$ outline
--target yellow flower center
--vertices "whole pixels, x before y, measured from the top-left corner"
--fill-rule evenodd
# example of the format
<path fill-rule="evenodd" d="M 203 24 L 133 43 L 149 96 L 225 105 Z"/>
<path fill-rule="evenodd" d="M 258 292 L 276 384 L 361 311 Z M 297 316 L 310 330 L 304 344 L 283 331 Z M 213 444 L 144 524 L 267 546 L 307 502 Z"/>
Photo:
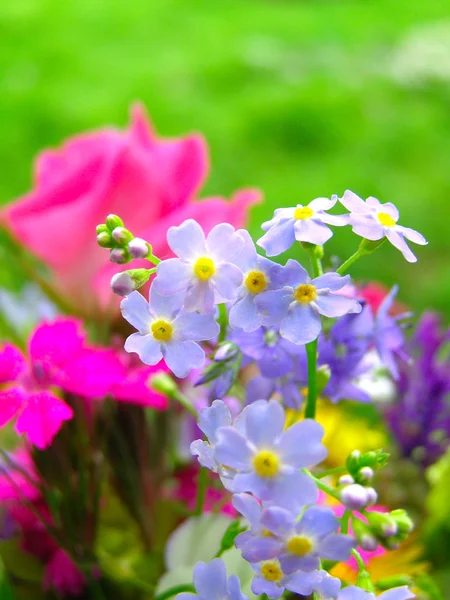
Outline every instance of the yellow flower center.
<path fill-rule="evenodd" d="M 308 304 L 313 301 L 316 297 L 316 289 L 314 285 L 308 284 L 302 284 L 297 287 L 294 293 L 295 300 L 302 304 Z"/>
<path fill-rule="evenodd" d="M 311 208 L 307 207 L 297 207 L 294 212 L 294 218 L 297 220 L 305 220 L 311 218 L 314 213 L 314 212 Z"/>
<path fill-rule="evenodd" d="M 307 554 L 311 551 L 313 547 L 311 541 L 307 538 L 300 536 L 294 536 L 289 540 L 287 544 L 287 548 L 289 552 L 298 556 L 303 556 Z"/>
<path fill-rule="evenodd" d="M 245 284 L 249 292 L 253 294 L 257 294 L 263 291 L 267 286 L 267 281 L 264 273 L 259 271 L 252 271 L 247 274 L 245 281 Z"/>
<path fill-rule="evenodd" d="M 386 213 L 382 212 L 378 213 L 378 218 L 379 222 L 384 226 L 389 227 L 395 226 L 396 222 L 390 215 Z"/>
<path fill-rule="evenodd" d="M 216 271 L 214 263 L 212 259 L 206 257 L 202 257 L 197 260 L 194 266 L 194 272 L 197 277 L 202 281 L 206 281 L 212 277 Z"/>
<path fill-rule="evenodd" d="M 277 455 L 271 451 L 266 450 L 262 450 L 256 454 L 256 455 L 253 459 L 253 463 L 255 470 L 257 474 L 263 477 L 273 477 L 278 474 L 279 468 L 279 459 Z"/>
<path fill-rule="evenodd" d="M 262 564 L 261 569 L 261 574 L 266 580 L 274 582 L 278 582 L 282 579 L 284 575 L 278 560 L 269 560 L 271 561 L 266 561 Z"/>
<path fill-rule="evenodd" d="M 170 340 L 172 336 L 173 330 L 172 326 L 169 322 L 162 320 L 158 320 L 153 322 L 151 326 L 152 335 L 156 340 L 165 342 Z"/>

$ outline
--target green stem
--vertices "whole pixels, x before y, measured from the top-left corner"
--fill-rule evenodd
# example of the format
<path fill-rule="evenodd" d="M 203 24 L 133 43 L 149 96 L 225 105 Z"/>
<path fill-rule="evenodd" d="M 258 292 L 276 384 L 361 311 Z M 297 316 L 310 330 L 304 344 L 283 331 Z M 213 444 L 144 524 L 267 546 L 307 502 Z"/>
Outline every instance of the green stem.
<path fill-rule="evenodd" d="M 308 396 L 305 411 L 305 418 L 310 418 L 315 419 L 317 394 L 317 339 L 312 342 L 306 344 L 307 359 L 308 367 Z"/>
<path fill-rule="evenodd" d="M 208 485 L 208 473 L 206 468 L 201 467 L 198 474 L 197 487 L 197 492 L 196 503 L 194 513 L 196 516 L 200 516 L 202 514 L 205 502 L 207 489 Z"/>
<path fill-rule="evenodd" d="M 146 259 L 150 262 L 156 265 L 158 265 L 161 261 L 162 260 L 152 254 Z"/>
<path fill-rule="evenodd" d="M 168 589 L 155 597 L 154 600 L 166 600 L 180 593 L 185 592 L 195 592 L 195 587 L 191 584 L 180 584 L 182 585 L 175 586 Z"/>
<path fill-rule="evenodd" d="M 356 559 L 359 571 L 366 571 L 366 567 L 364 562 L 361 556 L 357 550 L 353 549 L 352 552 L 353 557 Z"/>
<path fill-rule="evenodd" d="M 338 492 L 334 489 L 329 486 L 316 477 L 307 469 L 302 469 L 302 471 L 310 477 L 316 484 L 319 489 L 339 501 L 340 501 L 340 497 Z"/>
<path fill-rule="evenodd" d="M 342 518 L 341 519 L 341 533 L 344 534 L 348 534 L 349 526 L 349 520 L 351 516 L 351 512 L 347 509 L 346 509 L 343 514 Z"/>
<path fill-rule="evenodd" d="M 356 252 L 339 267 L 336 272 L 340 275 L 342 275 L 346 273 L 351 265 L 358 260 L 362 256 L 370 254 L 378 248 L 384 243 L 385 239 L 384 237 L 379 240 L 373 241 L 363 238 Z"/>
<path fill-rule="evenodd" d="M 343 473 L 347 471 L 346 467 L 341 466 L 343 467 L 338 467 L 329 469 L 322 472 L 316 475 L 317 479 L 322 479 L 328 476 L 335 474 L 339 474 Z"/>
<path fill-rule="evenodd" d="M 351 265 L 355 262 L 366 253 L 361 251 L 360 247 L 356 252 L 339 267 L 336 271 L 339 275 L 342 275 L 346 273 Z"/>
<path fill-rule="evenodd" d="M 180 404 L 197 420 L 198 416 L 197 412 L 189 400 L 182 392 L 177 389 L 172 392 L 169 397 L 174 400 Z"/>
<path fill-rule="evenodd" d="M 222 303 L 218 305 L 219 315 L 218 322 L 219 320 L 220 330 L 218 341 L 219 343 L 223 342 L 226 338 L 226 334 L 228 325 L 228 318 L 226 304 Z"/>

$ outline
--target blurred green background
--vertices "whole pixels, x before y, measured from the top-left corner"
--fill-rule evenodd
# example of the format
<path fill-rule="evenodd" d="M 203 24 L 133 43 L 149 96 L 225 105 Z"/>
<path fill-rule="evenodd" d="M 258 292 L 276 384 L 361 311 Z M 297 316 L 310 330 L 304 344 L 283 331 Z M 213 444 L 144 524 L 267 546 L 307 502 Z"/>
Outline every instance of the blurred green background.
<path fill-rule="evenodd" d="M 0 7 L 0 107 L 2 134 L 0 138 L 0 203 L 5 203 L 30 189 L 32 159 L 42 147 L 58 145 L 66 136 L 107 124 L 126 125 L 129 104 L 138 98 L 145 103 L 160 134 L 176 136 L 196 129 L 206 136 L 212 153 L 212 171 L 205 192 L 227 195 L 240 186 L 258 186 L 264 191 L 267 203 L 253 210 L 251 228 L 253 235 L 276 207 L 309 202 L 313 197 L 341 194 L 347 187 L 365 197 L 371 195 L 396 203 L 401 212 L 401 224 L 419 229 L 430 241 L 429 247 L 416 247 L 419 265 L 409 265 L 397 251 L 386 244 L 379 252 L 361 261 L 352 273 L 363 279 L 373 278 L 389 284 L 399 281 L 404 290 L 399 294 L 416 308 L 432 306 L 450 313 L 449 209 L 450 185 L 450 5 L 442 0 L 285 1 L 281 0 L 166 0 L 2 0 Z M 359 242 L 348 228 L 337 230 L 330 250 L 346 259 Z"/>

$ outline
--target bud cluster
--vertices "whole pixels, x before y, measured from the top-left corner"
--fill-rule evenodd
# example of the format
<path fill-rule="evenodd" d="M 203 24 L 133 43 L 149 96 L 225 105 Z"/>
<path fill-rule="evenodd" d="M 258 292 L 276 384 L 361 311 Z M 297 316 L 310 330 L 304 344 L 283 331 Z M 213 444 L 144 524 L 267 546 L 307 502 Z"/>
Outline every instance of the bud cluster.
<path fill-rule="evenodd" d="M 398 548 L 402 541 L 406 539 L 408 535 L 413 529 L 413 523 L 405 510 L 401 509 L 397 509 L 388 513 L 383 513 L 376 511 L 372 511 L 365 513 L 367 524 L 355 516 L 352 520 L 352 527 L 358 543 L 364 550 L 373 551 L 380 545 L 389 550 Z"/>
<path fill-rule="evenodd" d="M 107 216 L 105 223 L 98 225 L 96 229 L 97 235 L 97 242 L 101 247 L 110 249 L 110 261 L 116 264 L 125 264 L 134 259 L 147 258 L 152 255 L 152 248 L 145 240 L 135 237 L 129 230 L 125 228 L 122 219 L 116 215 L 112 214 Z"/>
<path fill-rule="evenodd" d="M 343 504 L 348 508 L 352 510 L 362 510 L 376 503 L 378 496 L 376 491 L 371 485 L 376 471 L 385 466 L 389 455 L 381 450 L 367 452 L 363 454 L 358 450 L 354 450 L 348 457 L 346 463 L 348 474 L 343 476 L 339 479 L 340 493 L 340 497 Z"/>

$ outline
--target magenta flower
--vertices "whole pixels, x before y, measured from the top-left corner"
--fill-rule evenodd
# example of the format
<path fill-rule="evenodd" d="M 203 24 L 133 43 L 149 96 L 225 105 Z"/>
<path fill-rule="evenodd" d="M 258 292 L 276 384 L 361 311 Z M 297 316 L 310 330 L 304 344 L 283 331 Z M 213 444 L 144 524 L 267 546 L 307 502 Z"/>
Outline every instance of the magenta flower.
<path fill-rule="evenodd" d="M 348 189 L 344 194 L 340 201 L 347 209 L 351 211 L 350 218 L 350 223 L 353 227 L 353 231 L 362 237 L 372 241 L 377 241 L 386 236 L 393 246 L 400 250 L 407 261 L 412 263 L 417 261 L 416 257 L 410 249 L 405 240 L 405 238 L 419 245 L 425 245 L 428 243 L 422 235 L 413 229 L 397 225 L 399 217 L 399 212 L 395 205 L 391 203 L 381 204 L 379 200 L 371 196 L 365 201 Z"/>
<path fill-rule="evenodd" d="M 65 551 L 61 549 L 57 549 L 47 564 L 45 569 L 43 585 L 44 590 L 55 590 L 61 596 L 78 596 L 82 593 L 86 583 L 86 579 L 73 561 Z"/>
<path fill-rule="evenodd" d="M 44 323 L 37 327 L 30 339 L 27 359 L 18 348 L 7 343 L 0 351 L 0 428 L 17 416 L 15 428 L 18 434 L 25 434 L 31 443 L 41 449 L 48 447 L 64 422 L 71 419 L 73 415 L 72 409 L 55 391 L 55 387 L 70 393 L 81 395 L 87 398 L 100 398 L 107 394 L 114 383 L 120 382 L 123 375 L 119 362 L 113 351 L 86 346 L 85 336 L 78 321 L 73 319 L 59 319 L 52 323 Z"/>

